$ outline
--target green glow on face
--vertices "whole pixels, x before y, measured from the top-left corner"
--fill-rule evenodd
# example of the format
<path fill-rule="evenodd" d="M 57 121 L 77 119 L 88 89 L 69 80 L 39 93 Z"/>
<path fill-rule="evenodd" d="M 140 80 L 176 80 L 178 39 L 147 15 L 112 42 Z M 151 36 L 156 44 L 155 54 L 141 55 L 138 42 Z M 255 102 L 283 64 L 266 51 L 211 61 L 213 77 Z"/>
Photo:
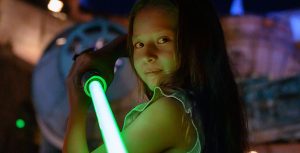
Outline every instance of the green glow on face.
<path fill-rule="evenodd" d="M 110 106 L 105 94 L 106 84 L 105 80 L 101 77 L 97 76 L 94 76 L 85 83 L 85 92 L 90 91 L 89 95 L 92 99 L 97 118 L 104 142 L 106 146 L 108 153 L 128 153 L 125 146 L 118 128 L 117 124 Z"/>
<path fill-rule="evenodd" d="M 16 127 L 19 128 L 24 128 L 25 126 L 25 121 L 22 119 L 17 119 L 16 122 Z"/>
<path fill-rule="evenodd" d="M 91 97 L 90 92 L 88 86 L 92 81 L 99 81 L 103 88 L 104 92 L 107 90 L 107 84 L 104 78 L 100 77 L 100 76 L 95 75 L 91 77 L 85 82 L 84 86 L 84 90 L 87 96 L 88 95 L 90 97 Z"/>

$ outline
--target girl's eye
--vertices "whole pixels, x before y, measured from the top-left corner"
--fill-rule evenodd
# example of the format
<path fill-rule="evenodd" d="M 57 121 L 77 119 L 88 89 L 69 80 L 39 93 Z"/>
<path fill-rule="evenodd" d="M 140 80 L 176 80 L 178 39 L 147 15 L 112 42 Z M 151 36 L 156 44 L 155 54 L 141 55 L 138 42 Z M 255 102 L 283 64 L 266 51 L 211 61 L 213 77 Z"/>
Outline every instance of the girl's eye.
<path fill-rule="evenodd" d="M 139 42 L 134 45 L 136 49 L 137 48 L 141 48 L 144 47 L 144 44 Z"/>
<path fill-rule="evenodd" d="M 159 39 L 158 42 L 160 44 L 162 44 L 168 42 L 170 40 L 166 37 L 163 37 Z"/>

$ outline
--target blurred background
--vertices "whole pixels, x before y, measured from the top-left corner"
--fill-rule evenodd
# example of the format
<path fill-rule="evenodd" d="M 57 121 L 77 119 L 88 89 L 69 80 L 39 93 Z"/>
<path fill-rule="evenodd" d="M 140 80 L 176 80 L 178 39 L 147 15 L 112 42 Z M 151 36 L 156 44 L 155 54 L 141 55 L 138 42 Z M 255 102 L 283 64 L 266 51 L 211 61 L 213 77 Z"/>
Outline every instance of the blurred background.
<path fill-rule="evenodd" d="M 2 121 L 0 125 L 0 153 L 52 153 L 61 152 L 67 117 L 69 111 L 65 85 L 64 81 L 72 64 L 72 55 L 90 47 L 100 48 L 116 37 L 125 33 L 128 25 L 127 17 L 135 0 L 0 0 L 0 117 Z M 221 19 L 232 67 L 244 101 L 247 107 L 247 111 L 251 146 L 251 153 L 300 153 L 300 0 L 212 0 Z M 117 60 L 115 68 L 115 78 L 107 93 L 110 102 L 117 119 L 118 124 L 121 128 L 124 117 L 129 110 L 140 102 L 137 96 L 136 80 L 127 58 Z M 102 142 L 94 112 L 91 107 L 88 120 L 88 138 L 89 148 L 93 149 Z"/>

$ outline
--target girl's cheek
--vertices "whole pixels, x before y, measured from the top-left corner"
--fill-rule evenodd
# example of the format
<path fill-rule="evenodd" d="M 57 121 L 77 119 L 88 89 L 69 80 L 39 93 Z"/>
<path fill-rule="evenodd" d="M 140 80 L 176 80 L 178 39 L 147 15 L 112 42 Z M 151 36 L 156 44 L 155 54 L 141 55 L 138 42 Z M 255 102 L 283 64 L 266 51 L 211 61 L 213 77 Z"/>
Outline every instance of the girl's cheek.
<path fill-rule="evenodd" d="M 133 61 L 134 65 L 138 66 L 141 62 L 142 59 L 142 55 L 141 55 L 137 53 L 136 52 L 133 56 Z"/>
<path fill-rule="evenodd" d="M 133 65 L 135 70 L 138 74 L 139 76 L 139 61 L 135 58 L 133 58 Z"/>

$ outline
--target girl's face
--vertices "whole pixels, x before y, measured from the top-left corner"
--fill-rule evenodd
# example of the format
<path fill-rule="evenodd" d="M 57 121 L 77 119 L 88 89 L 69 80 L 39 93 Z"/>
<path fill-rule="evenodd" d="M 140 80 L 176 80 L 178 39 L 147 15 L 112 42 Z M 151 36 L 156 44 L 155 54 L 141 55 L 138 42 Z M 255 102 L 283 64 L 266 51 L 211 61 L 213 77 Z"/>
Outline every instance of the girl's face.
<path fill-rule="evenodd" d="M 177 20 L 175 16 L 162 9 L 158 8 L 145 8 L 136 15 L 133 25 L 133 34 L 132 41 L 134 50 L 133 51 L 133 61 L 135 69 L 139 76 L 152 91 L 158 84 L 161 79 L 166 77 L 169 74 L 175 71 L 176 67 L 176 63 L 175 52 L 177 44 L 176 34 L 177 24 Z"/>

